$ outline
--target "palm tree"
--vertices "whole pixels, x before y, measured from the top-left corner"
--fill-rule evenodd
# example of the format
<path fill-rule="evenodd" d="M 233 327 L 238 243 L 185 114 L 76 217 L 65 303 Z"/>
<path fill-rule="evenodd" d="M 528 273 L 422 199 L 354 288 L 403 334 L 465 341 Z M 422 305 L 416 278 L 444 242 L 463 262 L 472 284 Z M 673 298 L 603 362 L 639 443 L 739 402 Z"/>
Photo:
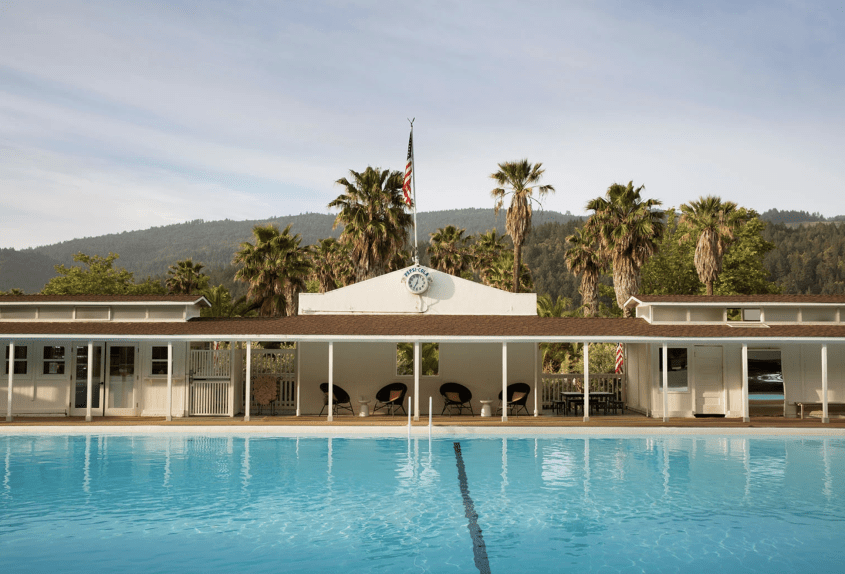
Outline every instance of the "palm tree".
<path fill-rule="evenodd" d="M 348 285 L 352 282 L 353 270 L 350 263 L 348 246 L 331 237 L 317 241 L 311 252 L 311 263 L 312 267 L 311 278 L 317 281 L 319 293 L 325 293 L 340 287 Z"/>
<path fill-rule="evenodd" d="M 490 175 L 500 186 L 491 191 L 492 198 L 496 199 L 495 210 L 496 214 L 502 208 L 505 198 L 508 194 L 512 195 L 511 204 L 507 211 L 506 222 L 507 233 L 511 236 L 514 245 L 513 292 L 518 294 L 520 285 L 518 279 L 518 274 L 521 267 L 521 252 L 522 246 L 531 228 L 532 209 L 530 201 L 538 201 L 533 198 L 532 194 L 535 188 L 540 199 L 556 189 L 550 185 L 537 185 L 544 172 L 540 163 L 532 165 L 525 159 L 520 161 L 499 163 L 499 171 Z"/>
<path fill-rule="evenodd" d="M 635 189 L 630 181 L 627 186 L 615 183 L 608 188 L 606 196 L 593 199 L 587 205 L 587 209 L 594 211 L 585 225 L 589 232 L 596 235 L 600 242 L 602 251 L 612 263 L 613 281 L 617 303 L 627 318 L 631 312 L 623 306 L 632 295 L 639 293 L 640 271 L 642 266 L 656 250 L 658 242 L 662 236 L 665 228 L 662 211 L 654 209 L 662 203 L 654 199 L 642 199 L 641 195 L 644 185 Z"/>
<path fill-rule="evenodd" d="M 550 373 L 568 372 L 572 365 L 572 359 L 577 348 L 577 343 L 543 343 L 539 345 L 543 359 L 543 372 Z M 573 316 L 574 313 L 570 310 L 572 303 L 570 299 L 559 295 L 555 301 L 548 293 L 537 296 L 537 312 L 539 317 L 560 317 Z"/>
<path fill-rule="evenodd" d="M 167 274 L 166 286 L 169 291 L 174 294 L 190 294 L 194 292 L 206 288 L 208 281 L 208 276 L 200 271 L 205 267 L 199 263 L 193 263 L 192 258 L 179 261 L 169 267 Z"/>
<path fill-rule="evenodd" d="M 486 270 L 482 271 L 482 277 L 484 284 L 488 285 L 501 290 L 519 292 L 514 290 L 513 286 L 514 266 L 514 253 L 511 251 L 504 251 L 499 256 Z M 519 275 L 519 288 L 523 291 L 530 292 L 534 287 L 533 280 L 529 269 L 525 264 L 521 264 Z"/>
<path fill-rule="evenodd" d="M 566 238 L 570 246 L 565 256 L 566 264 L 572 273 L 581 275 L 581 280 L 579 291 L 582 297 L 582 303 L 585 318 L 597 315 L 598 311 L 598 281 L 605 264 L 596 236 L 591 233 L 586 228 L 582 227 L 574 234 Z"/>
<path fill-rule="evenodd" d="M 392 256 L 404 248 L 407 238 L 407 229 L 412 223 L 411 215 L 406 212 L 402 191 L 403 175 L 397 171 L 382 170 L 368 166 L 363 172 L 349 171 L 349 178 L 340 178 L 336 183 L 344 187 L 344 192 L 327 206 L 340 209 L 333 226 L 344 225 L 340 240 L 350 246 L 351 259 L 355 268 L 356 281 L 368 279 L 384 273 Z"/>
<path fill-rule="evenodd" d="M 491 285 L 488 280 L 490 268 L 493 264 L 507 247 L 504 240 L 504 236 L 500 235 L 493 229 L 483 233 L 479 233 L 471 249 L 472 259 L 472 269 L 481 279 L 485 285 Z"/>
<path fill-rule="evenodd" d="M 428 250 L 432 267 L 455 276 L 460 276 L 471 268 L 472 257 L 468 248 L 469 237 L 464 237 L 465 229 L 459 229 L 451 224 L 431 234 L 430 245 Z"/>
<path fill-rule="evenodd" d="M 272 316 L 295 315 L 297 311 L 296 299 L 299 292 L 304 288 L 305 280 L 311 269 L 307 249 L 300 247 L 301 238 L 299 234 L 290 235 L 290 224 L 281 233 L 275 225 L 269 224 L 265 226 L 256 225 L 253 229 L 255 244 L 245 242 L 240 245 L 240 249 L 235 255 L 233 263 L 243 265 L 235 274 L 235 279 L 249 283 L 248 296 L 254 306 L 259 309 L 259 316 Z"/>
<path fill-rule="evenodd" d="M 694 263 L 700 281 L 706 285 L 706 295 L 713 295 L 713 286 L 722 270 L 722 261 L 726 250 L 735 237 L 735 233 L 746 219 L 743 209 L 739 211 L 736 203 L 728 201 L 724 202 L 717 196 L 707 196 L 680 206 L 682 215 L 678 224 L 686 226 L 686 231 L 680 239 L 681 243 L 693 236 L 698 236 L 694 257 Z"/>

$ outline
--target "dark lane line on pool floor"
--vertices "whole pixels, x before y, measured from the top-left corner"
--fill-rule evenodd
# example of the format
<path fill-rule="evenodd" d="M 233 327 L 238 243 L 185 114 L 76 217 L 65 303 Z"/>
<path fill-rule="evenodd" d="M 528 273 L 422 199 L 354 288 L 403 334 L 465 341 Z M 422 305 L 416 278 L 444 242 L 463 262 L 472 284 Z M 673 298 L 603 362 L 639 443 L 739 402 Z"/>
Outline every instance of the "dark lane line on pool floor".
<path fill-rule="evenodd" d="M 465 514 L 468 520 L 468 528 L 470 532 L 473 543 L 473 551 L 475 564 L 481 574 L 490 574 L 491 572 L 487 553 L 481 530 L 477 523 L 478 516 L 474 508 L 474 503 L 469 493 L 464 463 L 462 456 L 460 442 L 453 443 L 458 471 L 458 477 L 465 510 Z"/>

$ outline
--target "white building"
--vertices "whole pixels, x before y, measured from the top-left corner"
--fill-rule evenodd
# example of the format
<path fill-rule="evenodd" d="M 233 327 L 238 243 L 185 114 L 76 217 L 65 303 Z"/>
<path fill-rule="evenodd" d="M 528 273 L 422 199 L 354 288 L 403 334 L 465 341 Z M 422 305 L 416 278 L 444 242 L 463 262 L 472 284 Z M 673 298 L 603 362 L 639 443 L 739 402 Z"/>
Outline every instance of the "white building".
<path fill-rule="evenodd" d="M 796 403 L 816 403 L 826 421 L 831 404 L 845 402 L 845 296 L 634 297 L 626 304 L 636 310 L 636 319 L 538 318 L 535 294 L 511 294 L 430 269 L 411 267 L 325 294 L 301 294 L 296 317 L 215 319 L 198 317 L 207 300 L 197 296 L 0 296 L 0 341 L 6 356 L 6 371 L 0 387 L 0 410 L 9 419 L 18 416 L 183 416 L 254 414 L 318 414 L 325 406 L 325 395 L 318 387 L 323 382 L 347 390 L 357 411 L 358 398 L 372 401 L 379 388 L 396 381 L 405 383 L 414 399 L 414 416 L 426 415 L 430 396 L 435 414 L 442 413 L 444 402 L 438 390 L 444 382 L 457 382 L 472 391 L 474 412 L 478 414 L 481 399 L 494 400 L 510 384 L 523 381 L 532 387 L 527 406 L 532 415 L 549 414 L 560 402 L 560 392 L 583 382 L 584 375 L 542 375 L 539 342 L 626 343 L 626 378 L 586 373 L 590 391 L 613 391 L 632 410 L 654 417 L 713 415 L 748 418 L 749 370 L 761 356 L 780 368 L 785 391 L 785 416 L 796 416 Z M 434 344 L 439 357 L 432 375 L 421 373 L 421 359 L 412 360 L 412 371 L 398 373 L 397 348 L 410 343 L 416 356 Z M 283 343 L 280 349 L 258 349 L 256 343 Z"/>

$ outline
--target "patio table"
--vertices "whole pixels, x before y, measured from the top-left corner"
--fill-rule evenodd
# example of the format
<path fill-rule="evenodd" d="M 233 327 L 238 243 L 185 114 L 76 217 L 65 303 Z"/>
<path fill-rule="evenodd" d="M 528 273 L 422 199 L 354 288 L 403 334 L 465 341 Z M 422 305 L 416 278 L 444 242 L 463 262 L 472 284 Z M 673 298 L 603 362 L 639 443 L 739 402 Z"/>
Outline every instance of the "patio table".
<path fill-rule="evenodd" d="M 574 408 L 576 414 L 579 406 L 583 406 L 584 396 L 584 392 L 570 391 L 565 391 L 561 393 L 561 400 L 555 402 L 556 409 L 559 415 L 561 409 L 568 416 L 570 408 Z M 605 416 L 608 412 L 608 401 L 614 398 L 615 394 L 611 392 L 597 392 L 589 392 L 591 406 L 594 405 L 598 408 L 603 408 Z"/>

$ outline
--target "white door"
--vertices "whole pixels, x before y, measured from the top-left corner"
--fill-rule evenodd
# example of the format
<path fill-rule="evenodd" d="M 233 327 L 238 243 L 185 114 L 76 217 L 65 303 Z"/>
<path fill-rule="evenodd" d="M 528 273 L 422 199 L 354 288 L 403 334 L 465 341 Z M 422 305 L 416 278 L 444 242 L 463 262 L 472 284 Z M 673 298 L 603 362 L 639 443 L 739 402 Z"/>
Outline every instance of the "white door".
<path fill-rule="evenodd" d="M 105 400 L 105 415 L 132 416 L 136 414 L 136 389 L 138 378 L 137 360 L 139 355 L 137 347 L 133 345 L 113 345 L 109 344 L 107 354 L 108 361 Z"/>
<path fill-rule="evenodd" d="M 694 413 L 699 414 L 725 414 L 725 399 L 722 364 L 723 347 L 713 346 L 695 346 L 695 372 L 694 376 L 695 392 L 695 398 Z"/>
<path fill-rule="evenodd" d="M 83 344 L 74 345 L 74 358 L 75 362 L 73 392 L 70 416 L 82 416 L 87 414 L 88 360 L 88 344 Z M 92 392 L 91 408 L 93 416 L 103 416 L 103 397 L 104 388 L 103 367 L 103 344 L 94 344 L 93 349 Z"/>

